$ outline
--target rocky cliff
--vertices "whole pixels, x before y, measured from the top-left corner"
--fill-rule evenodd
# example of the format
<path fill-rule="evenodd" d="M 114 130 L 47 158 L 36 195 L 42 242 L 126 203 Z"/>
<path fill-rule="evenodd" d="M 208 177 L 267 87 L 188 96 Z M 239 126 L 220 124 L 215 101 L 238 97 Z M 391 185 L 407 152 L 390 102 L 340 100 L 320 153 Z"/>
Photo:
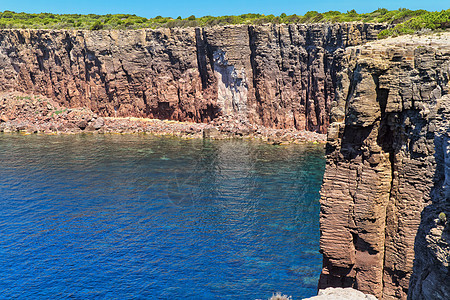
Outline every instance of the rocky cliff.
<path fill-rule="evenodd" d="M 222 115 L 245 119 L 253 123 L 275 128 L 295 128 L 321 132 L 327 131 L 330 104 L 334 96 L 336 80 L 336 66 L 335 53 L 346 47 L 374 40 L 384 25 L 356 24 L 314 24 L 310 25 L 291 25 L 231 26 L 204 28 L 115 31 L 90 31 L 0 30 L 0 91 L 14 91 L 40 94 L 56 100 L 62 105 L 68 107 L 86 107 L 102 116 L 131 116 L 205 122 Z"/>
<path fill-rule="evenodd" d="M 331 105 L 331 124 L 328 132 L 327 153 L 327 164 L 321 194 L 321 249 L 324 259 L 319 288 L 331 286 L 353 287 L 382 299 L 405 299 L 409 293 L 410 299 L 449 299 L 449 236 L 437 219 L 440 211 L 449 212 L 449 194 L 445 188 L 449 183 L 449 126 L 448 122 L 450 97 L 450 33 L 417 37 L 403 37 L 378 41 L 346 49 L 338 65 L 335 100 Z"/>
<path fill-rule="evenodd" d="M 372 42 L 383 26 L 366 24 L 314 24 L 304 25 L 227 26 L 223 27 L 124 31 L 64 31 L 0 30 L 0 92 L 15 91 L 45 95 L 66 107 L 85 107 L 102 116 L 130 116 L 205 122 L 221 116 L 275 128 L 295 128 L 328 133 L 327 160 L 321 199 L 321 249 L 324 261 L 319 287 L 352 287 L 383 299 L 404 299 L 409 295 L 413 299 L 449 299 L 450 224 L 437 218 L 442 211 L 450 219 L 449 193 L 447 187 L 450 182 L 449 114 L 450 110 L 450 34 L 398 38 Z"/>
<path fill-rule="evenodd" d="M 434 110 L 436 114 L 432 120 L 432 125 L 435 129 L 434 145 L 436 165 L 433 179 L 434 183 L 430 195 L 431 204 L 427 206 L 421 214 L 422 218 L 416 238 L 415 247 L 416 257 L 414 262 L 413 273 L 410 283 L 410 292 L 409 294 L 411 299 L 450 299 L 450 188 L 450 96 L 445 94 L 436 104 Z"/>

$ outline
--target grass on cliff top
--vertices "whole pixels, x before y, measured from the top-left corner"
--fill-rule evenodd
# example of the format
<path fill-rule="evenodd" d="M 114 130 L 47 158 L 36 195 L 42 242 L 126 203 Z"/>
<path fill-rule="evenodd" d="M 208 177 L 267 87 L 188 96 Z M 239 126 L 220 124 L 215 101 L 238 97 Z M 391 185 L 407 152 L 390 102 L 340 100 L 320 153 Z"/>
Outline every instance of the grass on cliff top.
<path fill-rule="evenodd" d="M 370 13 L 359 14 L 354 10 L 343 13 L 336 11 L 321 13 L 310 11 L 303 15 L 288 15 L 284 13 L 279 16 L 256 14 L 245 14 L 237 16 L 205 16 L 198 18 L 193 15 L 187 18 L 174 18 L 158 16 L 150 19 L 128 14 L 114 14 L 100 15 L 90 14 L 86 15 L 76 14 L 54 14 L 48 13 L 32 14 L 7 11 L 0 13 L 0 28 L 60 29 L 84 29 L 89 30 L 112 29 L 131 29 L 164 27 L 168 28 L 179 27 L 205 27 L 217 25 L 244 24 L 253 24 L 257 25 L 270 23 L 277 24 L 337 22 L 387 23 L 395 26 L 391 29 L 382 31 L 379 37 L 384 37 L 416 32 L 422 30 L 433 30 L 450 28 L 450 9 L 439 12 L 430 12 L 423 10 L 411 10 L 403 8 L 389 11 L 383 7 Z"/>

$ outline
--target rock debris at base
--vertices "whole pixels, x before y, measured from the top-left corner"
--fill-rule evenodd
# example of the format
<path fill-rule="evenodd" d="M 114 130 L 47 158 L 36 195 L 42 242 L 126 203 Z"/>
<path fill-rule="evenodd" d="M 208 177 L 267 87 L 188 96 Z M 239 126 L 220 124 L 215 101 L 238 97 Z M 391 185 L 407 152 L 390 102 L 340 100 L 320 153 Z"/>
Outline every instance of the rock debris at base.
<path fill-rule="evenodd" d="M 365 294 L 357 290 L 350 288 L 327 288 L 319 291 L 318 296 L 313 297 L 304 299 L 305 300 L 377 300 L 376 296 Z"/>
<path fill-rule="evenodd" d="M 54 101 L 42 96 L 13 92 L 0 95 L 0 132 L 11 132 L 57 134 L 96 133 L 149 133 L 159 135 L 171 135 L 186 138 L 205 138 L 216 139 L 239 138 L 250 138 L 261 139 L 273 144 L 283 144 L 307 142 L 315 142 L 324 143 L 327 136 L 314 132 L 291 129 L 274 129 L 250 123 L 246 120 L 240 120 L 229 117 L 219 117 L 208 123 L 178 122 L 179 121 L 139 118 L 100 117 L 87 108 L 65 108 Z"/>

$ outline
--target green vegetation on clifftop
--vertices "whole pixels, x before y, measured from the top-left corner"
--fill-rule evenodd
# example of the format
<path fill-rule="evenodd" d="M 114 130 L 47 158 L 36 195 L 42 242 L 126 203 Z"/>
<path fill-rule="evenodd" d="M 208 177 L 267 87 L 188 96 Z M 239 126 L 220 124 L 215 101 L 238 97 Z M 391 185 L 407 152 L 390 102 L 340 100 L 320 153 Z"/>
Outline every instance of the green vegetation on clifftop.
<path fill-rule="evenodd" d="M 414 33 L 418 31 L 424 30 L 428 30 L 445 29 L 450 28 L 450 9 L 444 11 L 438 12 L 426 12 L 416 16 L 394 26 L 393 28 L 382 31 L 379 35 L 379 37 L 395 36 L 397 35 Z"/>
<path fill-rule="evenodd" d="M 111 29 L 133 29 L 167 27 L 205 27 L 217 25 L 242 24 L 264 24 L 268 23 L 277 24 L 335 22 L 387 23 L 396 26 L 380 33 L 380 37 L 411 33 L 422 30 L 430 29 L 430 30 L 450 28 L 450 9 L 439 12 L 430 12 L 423 10 L 410 10 L 402 8 L 390 11 L 381 8 L 369 13 L 358 14 L 354 9 L 343 13 L 336 11 L 330 11 L 322 13 L 310 11 L 303 15 L 288 15 L 284 13 L 279 16 L 256 14 L 249 13 L 237 16 L 222 16 L 216 17 L 210 16 L 196 17 L 192 15 L 187 18 L 174 18 L 158 16 L 150 19 L 128 14 L 114 14 L 100 15 L 90 14 L 86 15 L 76 14 L 61 14 L 42 13 L 38 14 L 18 13 L 7 11 L 0 13 L 0 28 L 60 29 L 86 29 L 90 30 Z"/>

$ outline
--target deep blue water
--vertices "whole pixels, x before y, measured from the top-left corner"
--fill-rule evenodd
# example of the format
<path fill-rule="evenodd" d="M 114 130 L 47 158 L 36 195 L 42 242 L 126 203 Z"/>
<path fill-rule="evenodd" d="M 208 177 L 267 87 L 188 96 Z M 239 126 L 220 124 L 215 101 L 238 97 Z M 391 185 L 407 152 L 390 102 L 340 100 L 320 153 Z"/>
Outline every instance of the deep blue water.
<path fill-rule="evenodd" d="M 321 264 L 319 249 L 319 191 L 325 165 L 323 148 L 312 145 L 272 146 L 260 142 L 183 140 L 142 135 L 122 135 L 28 136 L 0 134 L 0 299 L 43 299 L 267 299 L 276 291 L 299 298 L 315 295 Z"/>

